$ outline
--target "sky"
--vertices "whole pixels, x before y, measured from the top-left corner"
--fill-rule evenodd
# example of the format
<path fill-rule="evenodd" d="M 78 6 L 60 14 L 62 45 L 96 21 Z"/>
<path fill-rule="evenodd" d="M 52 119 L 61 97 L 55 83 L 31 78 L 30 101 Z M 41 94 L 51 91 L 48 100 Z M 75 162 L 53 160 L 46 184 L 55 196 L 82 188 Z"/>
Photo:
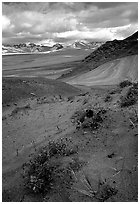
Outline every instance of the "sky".
<path fill-rule="evenodd" d="M 2 4 L 2 40 L 3 44 L 14 44 L 30 42 L 52 44 L 56 42 L 63 43 L 67 43 L 78 40 L 99 41 L 106 41 L 116 39 L 123 39 L 138 30 L 138 3 L 136 2 L 80 2 L 6 2 Z"/>

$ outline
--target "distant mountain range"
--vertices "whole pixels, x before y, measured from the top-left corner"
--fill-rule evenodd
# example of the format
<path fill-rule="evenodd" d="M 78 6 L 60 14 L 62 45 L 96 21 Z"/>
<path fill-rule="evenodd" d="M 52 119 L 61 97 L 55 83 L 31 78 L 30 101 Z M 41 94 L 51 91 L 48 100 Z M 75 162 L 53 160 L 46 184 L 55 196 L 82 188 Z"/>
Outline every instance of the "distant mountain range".
<path fill-rule="evenodd" d="M 101 42 L 90 42 L 86 41 L 82 40 L 84 41 L 75 41 L 74 43 L 68 44 L 63 44 L 57 43 L 52 46 L 45 45 L 32 43 L 23 43 L 12 45 L 2 45 L 2 53 L 3 55 L 10 54 L 19 54 L 36 53 L 48 53 L 61 50 L 64 49 L 70 49 L 68 48 L 75 49 L 84 49 L 84 50 L 88 49 L 95 50 L 103 44 L 105 43 Z"/>
<path fill-rule="evenodd" d="M 75 41 L 75 42 L 67 46 L 68 47 L 70 47 L 78 49 L 93 49 L 94 50 L 101 46 L 101 45 L 105 43 L 103 42 L 95 42 L 81 41 Z"/>

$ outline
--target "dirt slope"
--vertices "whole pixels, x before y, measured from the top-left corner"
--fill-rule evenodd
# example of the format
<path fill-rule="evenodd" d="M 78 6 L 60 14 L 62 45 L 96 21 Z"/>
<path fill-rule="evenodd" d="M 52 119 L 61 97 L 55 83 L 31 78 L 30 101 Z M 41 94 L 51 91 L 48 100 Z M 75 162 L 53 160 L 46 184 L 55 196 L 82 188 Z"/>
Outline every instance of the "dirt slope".
<path fill-rule="evenodd" d="M 131 83 L 125 82 L 122 87 L 116 84 L 125 79 L 137 81 L 137 44 L 135 35 L 131 38 L 125 41 L 113 42 L 117 48 L 118 44 L 120 49 L 125 45 L 124 49 L 118 54 L 118 48 L 114 50 L 116 54 L 112 59 L 112 53 L 107 60 L 104 58 L 109 52 L 113 53 L 112 42 L 108 42 L 107 47 L 109 48 L 98 65 L 98 60 L 105 49 L 100 48 L 98 55 L 94 56 L 95 53 L 85 60 L 89 61 L 87 67 L 82 67 L 83 71 L 88 73 L 77 72 L 67 77 L 66 82 L 76 85 L 79 89 L 63 82 L 39 78 L 14 78 L 3 79 L 3 102 L 2 125 L 2 156 L 3 178 L 2 195 L 3 202 L 104 202 L 133 202 L 138 200 L 138 124 L 137 83 Z M 28 183 L 26 183 L 26 167 L 29 168 L 29 164 L 32 166 L 28 177 Z M 43 193 L 39 193 L 35 190 L 42 190 L 42 186 L 46 189 L 46 180 L 48 187 Z M 65 140 L 66 145 L 59 146 L 60 141 Z M 38 152 L 41 147 L 45 147 L 47 151 Z M 86 85 L 84 91 L 81 91 L 82 85 Z M 55 145 L 48 149 L 50 142 Z M 93 61 L 89 62 L 92 57 L 94 57 Z M 132 49 L 130 45 L 135 45 Z M 124 57 L 121 56 L 124 51 Z M 95 60 L 97 64 L 92 63 Z"/>
<path fill-rule="evenodd" d="M 120 89 L 115 86 L 99 86 L 86 93 L 78 95 L 69 99 L 65 97 L 54 102 L 46 102 L 45 97 L 31 100 L 27 98 L 21 102 L 17 102 L 17 106 L 12 105 L 3 110 L 3 170 L 3 201 L 8 202 L 44 202 L 89 202 L 106 201 L 119 202 L 130 201 L 137 201 L 137 141 L 137 123 L 136 119 L 137 111 L 137 103 L 127 108 L 121 108 L 117 102 L 126 91 Z M 72 149 L 76 148 L 77 152 L 68 156 L 64 156 L 56 155 L 52 161 L 56 164 L 60 164 L 60 176 L 53 184 L 52 189 L 46 195 L 36 194 L 25 189 L 23 173 L 23 164 L 31 159 L 41 146 L 47 145 L 49 141 L 56 141 L 61 138 L 65 138 L 68 144 Z M 93 130 L 86 128 L 76 129 L 76 124 L 71 117 L 78 111 L 84 111 L 85 108 L 91 108 L 97 110 L 103 109 L 107 111 L 103 116 L 103 121 L 97 129 Z M 89 179 L 92 189 L 96 192 L 100 184 L 102 186 L 97 197 L 90 196 L 85 181 L 85 175 Z M 82 166 L 77 170 L 72 166 L 74 174 L 69 175 L 66 170 L 68 165 L 72 165 L 74 162 L 81 162 Z M 112 92 L 112 100 L 109 102 L 105 102 L 106 95 Z M 132 125 L 130 121 L 130 117 L 134 124 Z"/>
<path fill-rule="evenodd" d="M 45 96 L 47 98 L 51 97 L 53 98 L 57 97 L 56 96 L 61 98 L 61 96 L 71 96 L 80 93 L 80 90 L 63 82 L 58 81 L 44 78 L 42 77 L 36 77 L 32 78 L 24 77 L 16 77 L 18 78 L 12 77 L 7 77 L 9 78 L 3 77 L 2 82 L 2 95 L 3 99 L 2 101 L 4 106 L 18 101 L 18 100 L 22 100 L 24 99 L 41 97 Z"/>
<path fill-rule="evenodd" d="M 66 82 L 70 84 L 83 85 L 89 86 L 98 85 L 108 85 L 117 84 L 126 79 L 134 81 L 138 79 L 138 57 L 137 55 L 134 55 L 114 60 L 104 64 L 93 70 L 83 74 L 79 73 L 79 75 L 74 77 L 71 77 L 65 80 Z"/>

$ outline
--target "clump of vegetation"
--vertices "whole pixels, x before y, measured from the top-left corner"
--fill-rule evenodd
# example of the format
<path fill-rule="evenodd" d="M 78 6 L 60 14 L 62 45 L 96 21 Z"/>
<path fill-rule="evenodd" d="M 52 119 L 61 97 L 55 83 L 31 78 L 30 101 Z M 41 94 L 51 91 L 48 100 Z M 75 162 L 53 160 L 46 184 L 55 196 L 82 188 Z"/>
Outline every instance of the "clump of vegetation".
<path fill-rule="evenodd" d="M 116 94 L 120 94 L 122 90 L 119 85 L 118 87 L 114 89 L 109 92 L 110 95 Z"/>
<path fill-rule="evenodd" d="M 99 111 L 95 113 L 94 113 L 93 117 L 91 117 L 87 120 L 85 120 L 85 121 L 82 125 L 83 128 L 88 128 L 88 127 L 95 130 L 95 129 L 99 128 L 100 125 L 103 121 L 102 113 Z"/>
<path fill-rule="evenodd" d="M 84 105 L 88 103 L 88 99 L 86 98 L 84 99 L 82 104 Z"/>
<path fill-rule="evenodd" d="M 73 101 L 75 97 L 73 96 L 69 96 L 67 99 L 68 103 L 70 101 Z"/>
<path fill-rule="evenodd" d="M 133 83 L 133 84 L 129 89 L 125 96 L 122 96 L 120 99 L 120 106 L 123 107 L 127 107 L 135 104 L 138 100 L 138 84 L 137 83 Z"/>
<path fill-rule="evenodd" d="M 112 100 L 112 95 L 111 97 L 109 93 L 105 98 L 104 101 L 107 102 L 111 102 Z"/>
<path fill-rule="evenodd" d="M 59 140 L 55 142 L 53 141 L 49 142 L 48 146 L 49 152 L 49 157 L 51 157 L 55 155 L 64 156 L 70 156 L 72 154 L 77 153 L 77 150 L 73 148 L 69 148 L 67 144 L 67 141 L 64 139 L 60 139 L 62 140 Z"/>
<path fill-rule="evenodd" d="M 108 93 L 112 95 L 116 93 L 116 90 L 113 90 Z"/>
<path fill-rule="evenodd" d="M 74 118 L 75 116 L 77 120 L 76 121 L 77 125 L 76 126 L 77 129 L 82 128 L 90 128 L 95 130 L 96 129 L 100 127 L 100 125 L 103 121 L 103 116 L 106 112 L 106 110 L 102 108 L 95 110 L 89 109 L 80 112 L 80 111 L 75 113 Z"/>
<path fill-rule="evenodd" d="M 71 118 L 72 120 L 76 122 L 79 121 L 81 124 L 85 119 L 86 114 L 85 110 L 78 110 L 78 112 L 77 110 Z"/>
<path fill-rule="evenodd" d="M 138 82 L 133 82 L 133 87 L 136 89 L 138 89 Z"/>
<path fill-rule="evenodd" d="M 6 120 L 8 118 L 6 116 L 2 116 L 2 120 Z"/>
<path fill-rule="evenodd" d="M 74 188 L 76 190 L 80 193 L 90 197 L 90 198 L 95 199 L 101 202 L 105 202 L 108 199 L 114 195 L 116 195 L 118 191 L 115 187 L 112 187 L 109 183 L 109 181 L 104 180 L 100 178 L 99 177 L 98 184 L 98 188 L 96 189 L 93 188 L 92 184 L 89 179 L 86 175 L 84 175 L 84 179 L 83 181 L 81 180 L 84 187 L 84 189 Z"/>
<path fill-rule="evenodd" d="M 47 146 L 41 148 L 38 152 L 28 163 L 24 164 L 23 169 L 23 174 L 25 181 L 25 188 L 29 190 L 32 194 L 33 193 L 37 194 L 38 193 L 44 196 L 45 195 L 53 188 L 54 188 L 56 181 L 59 177 L 59 180 L 63 177 L 59 175 L 61 174 L 66 175 L 66 171 L 67 173 L 67 177 L 73 174 L 73 170 L 76 166 L 77 170 L 80 166 L 78 161 L 73 159 L 73 163 L 69 164 L 70 165 L 66 167 L 68 168 L 61 168 L 62 163 L 60 158 L 65 156 L 69 156 L 78 152 L 77 151 L 76 149 L 69 148 L 65 140 L 59 140 L 55 142 L 54 141 L 50 142 Z"/>
<path fill-rule="evenodd" d="M 121 87 L 119 88 L 123 88 L 127 86 L 131 86 L 132 84 L 133 83 L 128 80 L 123 80 L 125 81 L 120 82 L 119 86 Z"/>

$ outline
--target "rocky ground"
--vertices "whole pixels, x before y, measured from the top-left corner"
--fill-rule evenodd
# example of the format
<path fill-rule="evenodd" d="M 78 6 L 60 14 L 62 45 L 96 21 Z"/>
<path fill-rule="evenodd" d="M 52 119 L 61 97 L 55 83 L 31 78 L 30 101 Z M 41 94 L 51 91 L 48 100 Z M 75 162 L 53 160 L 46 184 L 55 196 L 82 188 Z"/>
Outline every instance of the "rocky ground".
<path fill-rule="evenodd" d="M 128 84 L 107 86 L 96 86 L 88 88 L 84 87 L 76 88 L 70 86 L 66 87 L 65 83 L 55 85 L 52 81 L 48 81 L 43 84 L 42 80 L 30 79 L 28 82 L 26 78 L 15 82 L 10 79 L 5 80 L 3 84 L 3 114 L 2 118 L 3 122 L 2 132 L 3 154 L 3 201 L 8 202 L 44 202 L 96 202 L 105 201 L 118 202 L 137 201 L 138 181 L 138 135 L 137 126 L 138 122 L 137 97 L 137 85 Z M 22 88 L 27 91 L 22 92 Z M 13 91 L 18 89 L 18 93 Z M 11 94 L 12 98 L 7 98 Z"/>

